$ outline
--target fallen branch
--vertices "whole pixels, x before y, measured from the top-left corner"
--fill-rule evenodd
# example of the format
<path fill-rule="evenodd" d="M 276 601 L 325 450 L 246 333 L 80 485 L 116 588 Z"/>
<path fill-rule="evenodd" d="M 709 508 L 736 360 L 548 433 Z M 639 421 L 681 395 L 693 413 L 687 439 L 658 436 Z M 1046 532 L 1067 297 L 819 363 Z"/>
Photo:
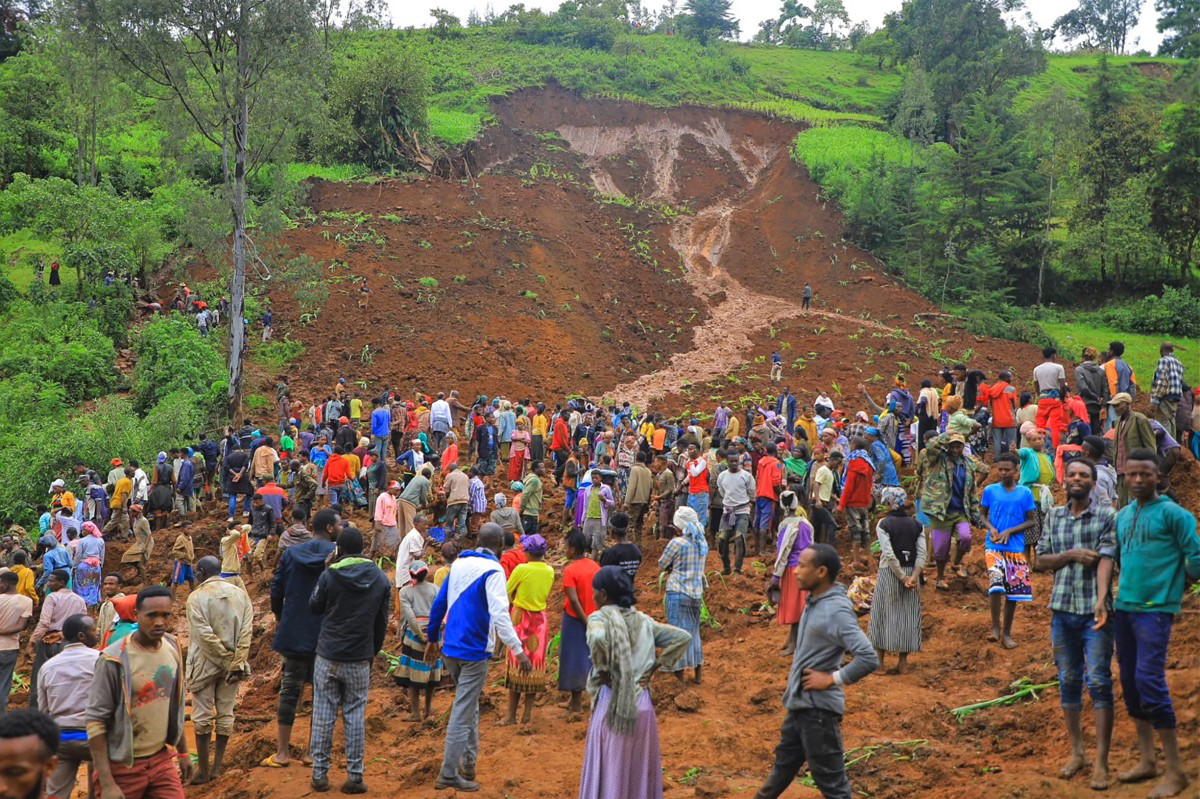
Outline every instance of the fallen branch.
<path fill-rule="evenodd" d="M 1058 687 L 1059 683 L 1057 680 L 1048 683 L 1037 685 L 1027 678 L 1021 678 L 1009 686 L 1013 693 L 991 700 L 971 704 L 952 709 L 949 711 L 956 719 L 960 723 L 978 711 L 992 707 L 1011 705 L 1026 699 L 1040 700 L 1039 692 L 1045 690 Z"/>

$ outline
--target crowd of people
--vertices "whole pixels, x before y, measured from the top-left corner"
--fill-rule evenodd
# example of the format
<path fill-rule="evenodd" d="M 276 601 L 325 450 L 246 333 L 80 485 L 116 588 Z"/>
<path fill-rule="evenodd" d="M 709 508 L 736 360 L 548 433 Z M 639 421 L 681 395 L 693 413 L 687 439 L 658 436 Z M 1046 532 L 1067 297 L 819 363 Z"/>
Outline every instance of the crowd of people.
<path fill-rule="evenodd" d="M 776 763 L 757 796 L 779 797 L 805 764 L 825 797 L 852 796 L 840 746 L 845 689 L 895 655 L 897 673 L 922 646 L 922 587 L 928 578 L 943 592 L 968 574 L 967 552 L 982 542 L 991 613 L 990 640 L 1015 649 L 1016 608 L 1034 599 L 1031 570 L 1053 571 L 1052 636 L 1072 754 L 1061 773 L 1068 780 L 1092 762 L 1091 787 L 1107 788 L 1114 698 L 1110 663 L 1115 650 L 1126 709 L 1137 725 L 1141 762 L 1117 779 L 1136 782 L 1157 775 L 1156 738 L 1167 764 L 1153 796 L 1174 796 L 1186 787 L 1165 673 L 1171 629 L 1187 583 L 1200 578 L 1200 547 L 1195 518 L 1171 499 L 1171 470 L 1198 447 L 1196 402 L 1171 344 L 1165 344 L 1150 390 L 1151 417 L 1133 409 L 1139 384 L 1114 341 L 1102 359 L 1089 347 L 1071 382 L 1051 349 L 1024 390 L 1007 370 L 992 378 L 962 364 L 910 391 L 903 374 L 879 403 L 863 385 L 849 410 L 820 390 L 809 405 L 784 386 L 769 405 L 718 403 L 710 414 L 676 417 L 624 403 L 600 406 L 577 398 L 555 404 L 448 392 L 403 398 L 389 388 L 366 398 L 342 377 L 317 401 L 301 402 L 284 376 L 276 387 L 277 417 L 269 427 L 252 422 L 160 453 L 148 467 L 114 456 L 106 476 L 78 463 L 71 478 L 55 480 L 32 533 L 11 519 L 0 551 L 0 685 L 11 686 L 28 626 L 29 709 L 0 716 L 0 739 L 26 742 L 17 754 L 43 765 L 49 796 L 69 797 L 83 761 L 100 797 L 182 797 L 184 783 L 201 784 L 221 775 L 241 684 L 249 677 L 254 617 L 246 581 L 269 586 L 274 650 L 280 657 L 276 749 L 260 766 L 285 769 L 296 761 L 292 731 L 306 683 L 314 687 L 310 739 L 302 751 L 314 792 L 329 791 L 335 721 L 344 718 L 346 793 L 366 793 L 366 711 L 374 663 L 396 629 L 389 672 L 408 697 L 409 720 L 428 718 L 438 685 L 454 685 L 437 787 L 477 792 L 481 698 L 493 666 L 503 669 L 508 702 L 501 725 L 529 724 L 551 682 L 568 697 L 567 716 L 581 718 L 585 691 L 593 700 L 583 761 L 580 799 L 646 799 L 663 795 L 657 721 L 647 685 L 657 670 L 702 683 L 710 549 L 716 548 L 724 575 L 743 575 L 748 556 L 765 562 L 766 592 L 792 663 Z M 636 584 L 649 548 L 660 549 L 665 623 L 638 610 Z M 842 555 L 863 561 L 873 548 L 880 557 L 875 579 L 844 585 Z M 1097 757 L 1089 762 L 1080 725 L 1084 685 L 1096 711 Z M 187 653 L 171 635 L 177 589 L 186 584 Z M 196 551 L 199 518 L 226 518 L 219 539 Z M 155 555 L 155 530 L 175 536 L 169 557 Z M 195 766 L 183 726 L 188 697 L 196 741 Z M 126 544 L 117 564 L 105 551 L 114 541 Z M 557 675 L 548 646 L 558 637 Z M 562 601 L 558 626 L 549 610 Z"/>

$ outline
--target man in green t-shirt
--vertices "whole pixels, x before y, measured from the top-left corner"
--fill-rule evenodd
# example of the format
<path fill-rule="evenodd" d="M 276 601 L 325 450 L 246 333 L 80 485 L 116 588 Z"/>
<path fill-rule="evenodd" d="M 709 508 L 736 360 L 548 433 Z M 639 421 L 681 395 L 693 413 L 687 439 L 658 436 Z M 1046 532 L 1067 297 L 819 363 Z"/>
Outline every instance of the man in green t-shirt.
<path fill-rule="evenodd" d="M 543 481 L 545 474 L 545 466 L 541 460 L 532 462 L 531 472 L 525 479 L 521 496 L 522 527 L 525 535 L 532 535 L 538 532 L 540 512 L 543 498 Z"/>
<path fill-rule="evenodd" d="M 1117 776 L 1122 783 L 1152 779 L 1157 774 L 1154 739 L 1156 732 L 1164 750 L 1165 770 L 1152 796 L 1175 796 L 1185 789 L 1189 781 L 1182 767 L 1176 729 L 1177 723 L 1165 673 L 1172 627 L 1187 583 L 1200 579 L 1200 544 L 1195 517 L 1170 499 L 1158 495 L 1159 465 L 1156 451 L 1138 447 L 1127 454 L 1124 475 L 1133 501 L 1116 515 L 1116 557 L 1103 557 L 1098 568 L 1098 596 L 1094 611 L 1097 630 L 1107 622 L 1106 600 L 1114 563 L 1121 568 L 1121 576 L 1113 617 L 1113 630 L 1126 709 L 1137 725 L 1140 762 L 1132 769 Z"/>

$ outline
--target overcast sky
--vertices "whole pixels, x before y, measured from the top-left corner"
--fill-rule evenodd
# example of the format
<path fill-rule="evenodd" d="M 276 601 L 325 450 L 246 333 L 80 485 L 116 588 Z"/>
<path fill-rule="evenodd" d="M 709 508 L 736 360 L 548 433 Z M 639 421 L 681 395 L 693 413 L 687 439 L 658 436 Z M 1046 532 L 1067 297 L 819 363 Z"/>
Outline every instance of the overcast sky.
<path fill-rule="evenodd" d="M 433 22 L 428 15 L 428 7 L 444 7 L 464 20 L 472 9 L 484 13 L 490 5 L 498 13 L 516 1 L 513 0 L 395 0 L 389 0 L 393 23 L 399 27 L 415 26 L 424 27 Z M 780 0 L 732 0 L 733 12 L 740 22 L 743 39 L 753 35 L 762 20 L 777 16 L 781 4 Z M 1153 7 L 1153 0 L 1143 0 L 1143 10 L 1138 25 L 1128 38 L 1127 46 L 1129 53 L 1144 48 L 1154 53 L 1161 38 L 1155 29 L 1156 17 Z M 865 20 L 873 27 L 879 25 L 886 14 L 901 7 L 901 0 L 843 0 L 853 22 Z M 1078 0 L 1027 0 L 1026 6 L 1038 26 L 1047 27 L 1058 17 L 1076 5 Z M 562 0 L 524 0 L 526 8 L 556 9 Z M 643 0 L 652 9 L 662 5 L 655 0 Z"/>

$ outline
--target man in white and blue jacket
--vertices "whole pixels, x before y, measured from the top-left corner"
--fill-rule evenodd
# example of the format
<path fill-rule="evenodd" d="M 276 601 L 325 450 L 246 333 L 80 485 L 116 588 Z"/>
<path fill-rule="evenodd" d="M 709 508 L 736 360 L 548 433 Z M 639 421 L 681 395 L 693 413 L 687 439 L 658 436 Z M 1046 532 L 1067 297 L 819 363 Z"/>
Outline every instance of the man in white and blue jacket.
<path fill-rule="evenodd" d="M 490 522 L 479 529 L 477 549 L 462 552 L 455 561 L 431 608 L 427 636 L 426 661 L 435 662 L 439 644 L 446 668 L 456 681 L 456 692 L 447 728 L 443 763 L 435 786 L 440 789 L 449 788 L 464 791 L 479 791 L 479 784 L 474 781 L 479 743 L 479 699 L 486 681 L 497 636 L 526 670 L 533 668 L 512 625 L 505 576 L 499 561 L 504 539 L 502 527 Z"/>

